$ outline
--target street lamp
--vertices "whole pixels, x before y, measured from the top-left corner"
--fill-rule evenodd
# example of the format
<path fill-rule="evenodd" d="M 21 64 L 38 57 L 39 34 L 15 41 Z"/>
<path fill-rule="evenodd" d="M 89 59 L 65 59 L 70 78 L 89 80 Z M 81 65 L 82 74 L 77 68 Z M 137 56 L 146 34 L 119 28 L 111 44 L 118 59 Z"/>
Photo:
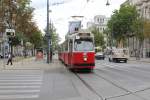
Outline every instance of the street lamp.
<path fill-rule="evenodd" d="M 106 5 L 107 6 L 111 5 L 110 4 L 108 0 L 107 0 Z"/>
<path fill-rule="evenodd" d="M 50 47 L 51 41 L 50 43 L 50 38 L 49 25 L 49 10 L 50 12 L 49 7 L 49 0 L 47 0 L 47 30 L 46 34 L 47 40 L 47 47 L 48 45 L 47 52 L 47 63 L 50 63 L 51 61 L 49 54 L 50 56 Z"/>

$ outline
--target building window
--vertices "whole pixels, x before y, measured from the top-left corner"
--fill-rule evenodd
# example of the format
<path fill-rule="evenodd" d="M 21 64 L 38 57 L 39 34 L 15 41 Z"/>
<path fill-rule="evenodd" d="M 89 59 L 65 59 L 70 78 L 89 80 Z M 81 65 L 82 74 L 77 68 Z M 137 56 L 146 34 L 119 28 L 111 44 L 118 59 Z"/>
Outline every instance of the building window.
<path fill-rule="evenodd" d="M 101 18 L 100 21 L 100 23 L 104 23 L 104 18 Z"/>
<path fill-rule="evenodd" d="M 97 22 L 99 23 L 99 18 L 97 18 Z"/>
<path fill-rule="evenodd" d="M 103 28 L 103 32 L 105 29 L 106 28 Z"/>

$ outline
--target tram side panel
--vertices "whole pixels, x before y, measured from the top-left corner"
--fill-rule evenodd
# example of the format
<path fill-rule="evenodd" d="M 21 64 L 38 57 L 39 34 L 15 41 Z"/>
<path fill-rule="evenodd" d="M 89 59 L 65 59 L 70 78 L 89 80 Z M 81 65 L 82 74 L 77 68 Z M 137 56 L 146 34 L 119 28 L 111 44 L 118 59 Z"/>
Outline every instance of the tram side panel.
<path fill-rule="evenodd" d="M 64 55 L 64 61 L 65 65 L 69 66 L 68 65 L 68 52 L 65 52 Z"/>

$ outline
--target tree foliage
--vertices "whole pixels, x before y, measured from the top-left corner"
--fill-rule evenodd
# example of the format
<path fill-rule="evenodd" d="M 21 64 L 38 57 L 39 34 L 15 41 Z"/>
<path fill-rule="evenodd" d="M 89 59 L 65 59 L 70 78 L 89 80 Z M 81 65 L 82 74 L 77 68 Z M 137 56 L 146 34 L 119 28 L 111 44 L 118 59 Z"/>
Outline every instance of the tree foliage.
<path fill-rule="evenodd" d="M 58 49 L 58 45 L 60 41 L 59 33 L 58 35 L 55 28 L 53 25 L 54 24 L 50 24 L 49 30 L 50 34 L 51 45 L 53 50 L 57 50 Z M 47 48 L 47 45 L 46 46 L 45 44 L 47 44 L 47 39 L 46 34 L 45 34 L 44 42 L 44 44 L 46 48 Z M 45 33 L 48 32 L 47 31 L 45 28 Z"/>
<path fill-rule="evenodd" d="M 13 38 L 12 39 L 12 43 L 13 45 L 17 45 L 21 43 L 19 42 L 22 40 L 25 42 L 29 41 L 35 45 L 35 47 L 41 46 L 42 38 L 41 32 L 40 31 L 36 25 L 35 22 L 32 21 L 34 8 L 33 9 L 30 5 L 31 0 L 16 0 L 13 2 L 14 0 L 1 0 L 1 5 L 0 12 L 1 20 L 5 21 L 3 22 L 5 23 L 0 23 L 0 26 L 4 26 L 0 29 L 0 31 L 4 32 L 6 28 L 14 28 L 16 32 L 16 36 Z M 9 25 L 6 25 L 7 24 Z"/>
<path fill-rule="evenodd" d="M 92 33 L 94 34 L 95 42 L 95 46 L 98 47 L 104 48 L 105 44 L 104 37 L 102 33 L 101 34 L 97 28 L 93 28 Z"/>
<path fill-rule="evenodd" d="M 122 7 L 118 10 L 115 10 L 113 16 L 112 14 L 111 18 L 108 22 L 108 27 L 110 30 L 113 37 L 118 43 L 119 44 L 126 40 L 125 38 L 131 35 L 132 35 L 132 34 L 134 31 L 133 26 L 134 22 L 138 21 L 136 20 L 139 15 L 136 10 L 136 7 L 135 6 L 127 5 L 123 5 L 125 6 L 120 6 Z"/>
<path fill-rule="evenodd" d="M 143 35 L 144 30 L 143 32 L 144 27 L 144 25 L 143 27 L 144 22 L 142 18 L 136 18 L 136 19 L 133 24 L 132 27 L 132 28 L 134 31 L 135 36 L 140 40 L 141 43 L 144 39 L 144 33 Z"/>
<path fill-rule="evenodd" d="M 144 35 L 146 38 L 150 38 L 150 20 L 145 20 L 144 23 Z"/>

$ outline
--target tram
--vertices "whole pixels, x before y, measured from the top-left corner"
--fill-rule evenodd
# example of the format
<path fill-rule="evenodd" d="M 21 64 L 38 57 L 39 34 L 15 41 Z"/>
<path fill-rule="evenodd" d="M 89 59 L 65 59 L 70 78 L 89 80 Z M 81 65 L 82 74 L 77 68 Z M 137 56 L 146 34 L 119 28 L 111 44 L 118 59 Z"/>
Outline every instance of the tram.
<path fill-rule="evenodd" d="M 93 70 L 95 66 L 95 59 L 94 42 L 94 35 L 90 32 L 89 31 L 84 29 L 79 29 L 81 30 L 74 32 L 76 33 L 71 34 L 67 34 L 65 42 L 64 42 L 60 45 L 59 58 L 69 69 L 74 69 L 72 70 L 76 69 L 80 70 L 81 69 L 86 69 Z"/>

